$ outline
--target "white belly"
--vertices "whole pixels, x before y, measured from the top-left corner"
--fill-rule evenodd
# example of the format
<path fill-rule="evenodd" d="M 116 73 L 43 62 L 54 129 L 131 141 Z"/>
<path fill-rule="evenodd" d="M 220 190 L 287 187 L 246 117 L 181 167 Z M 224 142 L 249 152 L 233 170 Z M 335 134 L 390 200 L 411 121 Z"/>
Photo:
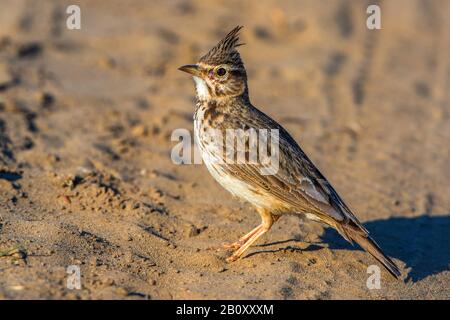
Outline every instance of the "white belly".
<path fill-rule="evenodd" d="M 224 173 L 217 164 L 212 164 L 204 160 L 206 166 L 211 174 L 218 183 L 228 191 L 235 196 L 241 199 L 245 200 L 258 207 L 270 209 L 273 204 L 269 197 L 253 192 L 251 186 L 245 182 L 232 176 L 232 175 Z"/>
<path fill-rule="evenodd" d="M 207 146 L 205 136 L 202 136 L 203 130 L 202 126 L 203 120 L 202 122 L 204 111 L 199 109 L 194 120 L 194 131 L 197 145 L 201 153 L 202 159 L 208 170 L 215 180 L 224 188 L 235 196 L 251 203 L 256 206 L 269 209 L 273 205 L 273 201 L 270 201 L 270 197 L 265 196 L 261 194 L 253 192 L 251 186 L 244 181 L 226 172 L 226 164 L 220 163 L 221 159 L 220 152 L 221 146 L 216 146 L 209 144 Z"/>

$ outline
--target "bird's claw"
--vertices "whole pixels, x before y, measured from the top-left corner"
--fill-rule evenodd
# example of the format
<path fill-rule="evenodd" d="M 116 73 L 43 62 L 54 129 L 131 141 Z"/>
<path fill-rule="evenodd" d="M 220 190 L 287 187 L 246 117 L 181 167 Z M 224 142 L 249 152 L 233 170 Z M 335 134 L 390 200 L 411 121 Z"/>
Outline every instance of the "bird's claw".
<path fill-rule="evenodd" d="M 233 254 L 234 255 L 229 256 L 231 257 L 226 258 L 226 261 L 229 263 L 234 262 L 239 259 L 239 256 L 237 256 Z"/>
<path fill-rule="evenodd" d="M 226 243 L 222 245 L 223 248 L 227 250 L 238 250 L 243 244 L 243 242 L 239 241 L 237 241 L 233 243 Z"/>

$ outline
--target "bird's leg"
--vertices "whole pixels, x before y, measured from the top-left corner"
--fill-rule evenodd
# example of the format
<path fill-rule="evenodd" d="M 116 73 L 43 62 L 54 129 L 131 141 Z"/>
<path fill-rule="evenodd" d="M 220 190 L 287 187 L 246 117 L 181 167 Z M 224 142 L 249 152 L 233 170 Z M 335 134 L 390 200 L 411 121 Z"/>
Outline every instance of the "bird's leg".
<path fill-rule="evenodd" d="M 227 258 L 227 262 L 231 262 L 235 261 L 241 257 L 244 253 L 257 239 L 268 231 L 269 231 L 275 221 L 276 222 L 280 216 L 275 216 L 271 214 L 268 210 L 264 209 L 257 209 L 258 213 L 261 215 L 262 221 L 261 225 L 254 229 L 251 233 L 254 231 L 254 233 L 250 235 L 246 241 L 233 253 L 233 255 Z"/>
<path fill-rule="evenodd" d="M 260 224 L 249 232 L 240 238 L 239 239 L 238 241 L 231 243 L 222 245 L 226 249 L 231 249 L 236 250 L 238 249 L 250 238 L 263 227 L 263 224 Z"/>
<path fill-rule="evenodd" d="M 249 239 L 237 250 L 233 253 L 234 254 L 225 260 L 228 262 L 233 262 L 239 259 L 250 246 L 261 236 L 268 231 L 264 228 L 260 228 L 262 229 L 259 229 L 257 233 L 256 233 Z"/>

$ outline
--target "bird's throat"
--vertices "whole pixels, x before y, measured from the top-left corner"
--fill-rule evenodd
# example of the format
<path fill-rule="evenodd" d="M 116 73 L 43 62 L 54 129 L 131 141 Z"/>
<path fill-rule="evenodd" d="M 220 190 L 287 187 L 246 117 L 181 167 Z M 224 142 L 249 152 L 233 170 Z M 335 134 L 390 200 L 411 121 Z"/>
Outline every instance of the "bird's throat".
<path fill-rule="evenodd" d="M 202 79 L 196 76 L 193 76 L 196 88 L 197 96 L 199 100 L 203 100 L 204 101 L 209 99 L 210 97 L 210 95 L 208 87 L 205 81 Z"/>

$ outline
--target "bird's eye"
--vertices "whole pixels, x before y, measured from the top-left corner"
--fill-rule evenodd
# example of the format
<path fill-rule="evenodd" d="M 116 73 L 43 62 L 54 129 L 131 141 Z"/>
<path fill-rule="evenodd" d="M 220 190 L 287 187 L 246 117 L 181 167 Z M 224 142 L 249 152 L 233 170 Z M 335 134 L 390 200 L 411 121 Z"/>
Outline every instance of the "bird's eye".
<path fill-rule="evenodd" d="M 227 71 L 225 70 L 227 69 L 220 67 L 222 68 L 218 68 L 216 71 L 216 74 L 221 77 L 225 75 Z"/>

